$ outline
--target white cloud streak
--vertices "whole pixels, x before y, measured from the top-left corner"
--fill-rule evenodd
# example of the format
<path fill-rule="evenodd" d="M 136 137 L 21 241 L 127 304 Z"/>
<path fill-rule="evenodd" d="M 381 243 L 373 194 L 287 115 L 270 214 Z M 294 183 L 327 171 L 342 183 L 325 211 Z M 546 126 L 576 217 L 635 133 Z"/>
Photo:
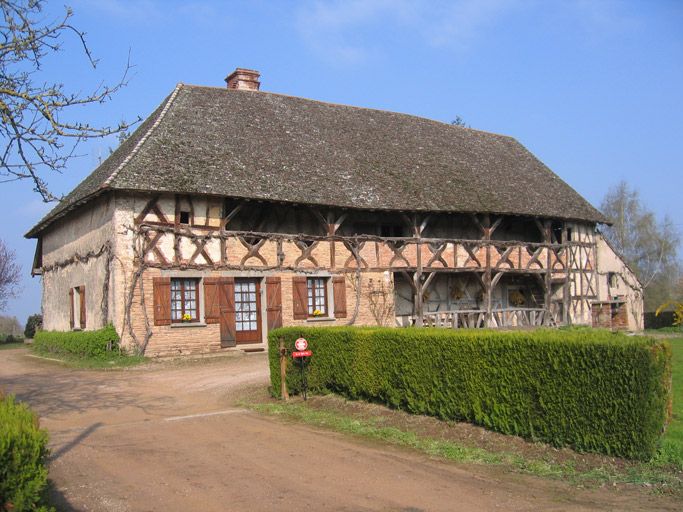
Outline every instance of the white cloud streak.
<path fill-rule="evenodd" d="M 543 0 L 356 0 L 314 0 L 303 5 L 297 12 L 296 25 L 302 38 L 314 52 L 328 61 L 349 64 L 363 62 L 383 53 L 381 35 L 392 29 L 414 40 L 416 44 L 423 44 L 434 48 L 463 53 L 468 51 L 486 37 L 510 16 L 524 10 L 531 16 L 559 16 L 570 24 L 578 25 L 585 33 L 599 37 L 632 29 L 635 24 L 624 12 L 620 4 L 612 0 L 569 0 L 562 2 L 549 2 Z M 565 30 L 561 25 L 557 30 Z"/>
<path fill-rule="evenodd" d="M 332 61 L 358 62 L 380 52 L 379 43 L 367 43 L 362 31 L 375 27 L 382 30 L 388 27 L 396 28 L 430 46 L 463 50 L 476 40 L 482 29 L 496 22 L 509 10 L 520 4 L 519 0 L 463 0 L 430 2 L 423 0 L 355 0 L 345 1 L 337 0 L 325 1 L 319 0 L 304 6 L 298 11 L 297 26 L 302 37 L 315 52 Z"/>

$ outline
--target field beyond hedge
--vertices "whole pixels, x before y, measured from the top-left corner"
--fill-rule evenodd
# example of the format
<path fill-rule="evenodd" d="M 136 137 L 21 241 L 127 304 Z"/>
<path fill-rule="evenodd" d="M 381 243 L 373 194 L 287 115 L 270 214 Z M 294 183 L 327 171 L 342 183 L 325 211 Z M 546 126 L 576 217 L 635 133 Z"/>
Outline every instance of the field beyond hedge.
<path fill-rule="evenodd" d="M 324 328 L 280 328 L 270 334 L 271 383 L 275 394 L 280 391 L 278 341 L 281 336 L 292 351 L 295 338 L 304 335 L 314 353 L 308 373 L 309 389 L 315 393 L 336 392 L 353 399 L 367 399 L 414 413 L 431 415 L 442 419 L 466 421 L 504 433 L 575 449 L 648 460 L 655 454 L 670 404 L 671 347 L 668 342 L 646 337 L 633 337 L 596 330 L 547 330 L 504 332 L 480 330 Z M 289 366 L 287 380 L 290 391 L 297 393 L 301 388 L 299 373 L 288 356 Z"/>

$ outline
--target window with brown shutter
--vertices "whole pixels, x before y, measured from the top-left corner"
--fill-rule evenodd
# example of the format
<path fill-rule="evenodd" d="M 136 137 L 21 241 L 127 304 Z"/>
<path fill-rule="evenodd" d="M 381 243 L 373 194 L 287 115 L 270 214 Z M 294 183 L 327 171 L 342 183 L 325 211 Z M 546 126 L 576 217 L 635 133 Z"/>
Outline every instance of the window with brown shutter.
<path fill-rule="evenodd" d="M 195 278 L 171 278 L 170 287 L 170 303 L 171 323 L 192 322 L 199 322 L 199 305 L 198 298 L 199 279 Z"/>
<path fill-rule="evenodd" d="M 69 302 L 70 312 L 69 321 L 70 329 L 74 329 L 75 325 L 75 313 L 74 294 L 74 290 L 72 287 L 69 291 Z"/>
<path fill-rule="evenodd" d="M 85 330 L 86 326 L 86 310 L 85 289 L 84 285 L 77 288 L 79 295 L 80 317 L 80 328 Z"/>
<path fill-rule="evenodd" d="M 214 324 L 219 323 L 220 317 L 219 286 L 220 278 L 214 277 L 206 277 L 204 280 L 204 296 L 205 318 L 205 322 L 208 324 Z"/>
<path fill-rule="evenodd" d="M 335 276 L 333 280 L 334 308 L 334 316 L 337 318 L 346 318 L 347 314 L 346 293 L 346 285 L 344 276 Z"/>
<path fill-rule="evenodd" d="M 220 320 L 220 338 L 222 347 L 232 347 L 236 346 L 236 326 L 235 303 L 235 279 L 232 277 L 225 277 L 220 279 L 219 288 Z"/>
<path fill-rule="evenodd" d="M 266 277 L 266 284 L 267 306 L 267 320 L 268 330 L 274 329 L 282 326 L 282 311 L 281 288 L 281 277 Z"/>
<path fill-rule="evenodd" d="M 292 279 L 293 301 L 293 319 L 305 319 L 308 317 L 307 304 L 307 278 L 304 276 L 294 276 Z"/>
<path fill-rule="evenodd" d="M 170 290 L 171 281 L 169 277 L 154 277 L 153 280 L 154 316 L 154 324 L 158 326 L 171 324 L 171 294 Z"/>

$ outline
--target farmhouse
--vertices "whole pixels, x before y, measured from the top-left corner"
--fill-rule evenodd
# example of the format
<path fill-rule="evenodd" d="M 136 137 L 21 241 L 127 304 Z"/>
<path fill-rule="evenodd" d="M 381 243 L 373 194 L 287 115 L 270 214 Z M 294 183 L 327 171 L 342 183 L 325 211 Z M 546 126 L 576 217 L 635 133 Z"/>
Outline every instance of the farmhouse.
<path fill-rule="evenodd" d="M 268 330 L 283 325 L 376 325 L 462 327 L 515 327 L 595 324 L 630 329 L 642 329 L 642 290 L 635 277 L 599 235 L 596 227 L 607 219 L 513 138 L 403 114 L 334 104 L 260 91 L 259 73 L 239 68 L 226 78 L 227 88 L 179 85 L 124 143 L 25 235 L 38 241 L 32 273 L 42 276 L 44 325 L 47 330 L 94 329 L 111 322 L 121 334 L 123 344 L 154 356 L 242 349 L 263 351 Z"/>

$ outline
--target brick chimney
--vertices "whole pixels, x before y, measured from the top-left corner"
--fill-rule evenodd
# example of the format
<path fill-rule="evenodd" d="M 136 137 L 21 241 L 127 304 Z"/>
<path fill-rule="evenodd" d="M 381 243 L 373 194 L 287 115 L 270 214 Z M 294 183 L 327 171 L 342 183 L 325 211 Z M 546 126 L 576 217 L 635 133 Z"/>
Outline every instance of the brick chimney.
<path fill-rule="evenodd" d="M 260 74 L 258 71 L 241 68 L 237 68 L 232 73 L 225 78 L 225 80 L 229 89 L 249 90 L 258 91 L 260 86 L 260 82 L 259 80 Z"/>

